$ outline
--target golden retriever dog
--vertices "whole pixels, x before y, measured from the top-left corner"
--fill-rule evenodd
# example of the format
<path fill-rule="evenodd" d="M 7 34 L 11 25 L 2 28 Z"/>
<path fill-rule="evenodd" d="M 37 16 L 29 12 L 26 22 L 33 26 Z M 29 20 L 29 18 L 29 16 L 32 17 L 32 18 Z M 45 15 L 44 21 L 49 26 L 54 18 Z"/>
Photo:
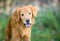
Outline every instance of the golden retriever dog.
<path fill-rule="evenodd" d="M 29 6 L 24 6 L 16 9 L 13 13 L 9 20 L 9 21 L 8 25 L 6 29 L 6 32 L 5 35 L 6 33 L 5 37 L 5 41 L 31 41 L 31 27 L 34 23 L 34 17 L 36 17 L 37 11 L 36 7 L 35 7 L 31 5 L 27 5 Z"/>

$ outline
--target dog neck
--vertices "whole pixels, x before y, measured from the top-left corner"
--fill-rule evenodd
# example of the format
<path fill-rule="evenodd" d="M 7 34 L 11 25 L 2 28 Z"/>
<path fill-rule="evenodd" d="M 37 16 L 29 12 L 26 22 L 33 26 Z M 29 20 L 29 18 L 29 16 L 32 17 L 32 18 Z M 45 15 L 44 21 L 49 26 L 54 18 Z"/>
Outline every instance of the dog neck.
<path fill-rule="evenodd" d="M 23 33 L 26 32 L 30 31 L 31 32 L 30 28 L 31 30 L 31 26 L 27 28 L 22 22 L 19 22 L 19 25 L 18 30 L 21 34 L 21 38 L 22 37 L 27 33 Z"/>

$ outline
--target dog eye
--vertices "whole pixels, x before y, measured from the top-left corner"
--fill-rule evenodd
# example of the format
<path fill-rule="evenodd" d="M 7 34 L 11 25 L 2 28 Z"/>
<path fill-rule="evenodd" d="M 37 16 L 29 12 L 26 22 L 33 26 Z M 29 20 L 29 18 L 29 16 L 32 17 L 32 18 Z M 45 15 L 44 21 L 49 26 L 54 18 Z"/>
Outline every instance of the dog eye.
<path fill-rule="evenodd" d="M 31 14 L 30 12 L 29 15 Z"/>
<path fill-rule="evenodd" d="M 24 14 L 21 14 L 21 16 L 24 16 Z"/>

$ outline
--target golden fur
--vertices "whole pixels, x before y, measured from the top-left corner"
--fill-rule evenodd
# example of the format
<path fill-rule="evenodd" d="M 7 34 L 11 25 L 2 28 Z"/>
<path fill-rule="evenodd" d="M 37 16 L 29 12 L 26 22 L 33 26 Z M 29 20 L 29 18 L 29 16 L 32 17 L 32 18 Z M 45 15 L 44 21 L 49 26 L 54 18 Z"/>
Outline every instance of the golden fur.
<path fill-rule="evenodd" d="M 30 6 L 24 6 L 20 8 L 17 8 L 12 15 L 9 20 L 8 26 L 7 26 L 6 30 L 5 41 L 31 41 L 31 26 L 33 25 L 34 21 L 34 17 L 36 17 L 37 10 L 36 9 L 34 6 L 28 5 Z M 27 17 L 31 19 L 32 20 L 32 24 L 29 28 L 25 28 L 27 27 L 23 25 L 22 21 L 24 21 Z M 19 14 L 23 14 L 22 13 L 26 15 L 23 17 Z M 31 15 L 26 14 L 27 12 L 28 14 L 30 10 L 31 14 Z"/>

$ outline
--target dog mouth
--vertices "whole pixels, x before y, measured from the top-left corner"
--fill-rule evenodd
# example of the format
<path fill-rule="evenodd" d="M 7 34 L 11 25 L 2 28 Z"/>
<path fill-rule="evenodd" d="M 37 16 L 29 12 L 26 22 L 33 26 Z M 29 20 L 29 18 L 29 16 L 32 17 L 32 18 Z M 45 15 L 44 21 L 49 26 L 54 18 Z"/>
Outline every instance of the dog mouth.
<path fill-rule="evenodd" d="M 31 26 L 31 24 L 29 23 L 25 23 L 27 24 L 24 24 L 27 28 Z"/>

